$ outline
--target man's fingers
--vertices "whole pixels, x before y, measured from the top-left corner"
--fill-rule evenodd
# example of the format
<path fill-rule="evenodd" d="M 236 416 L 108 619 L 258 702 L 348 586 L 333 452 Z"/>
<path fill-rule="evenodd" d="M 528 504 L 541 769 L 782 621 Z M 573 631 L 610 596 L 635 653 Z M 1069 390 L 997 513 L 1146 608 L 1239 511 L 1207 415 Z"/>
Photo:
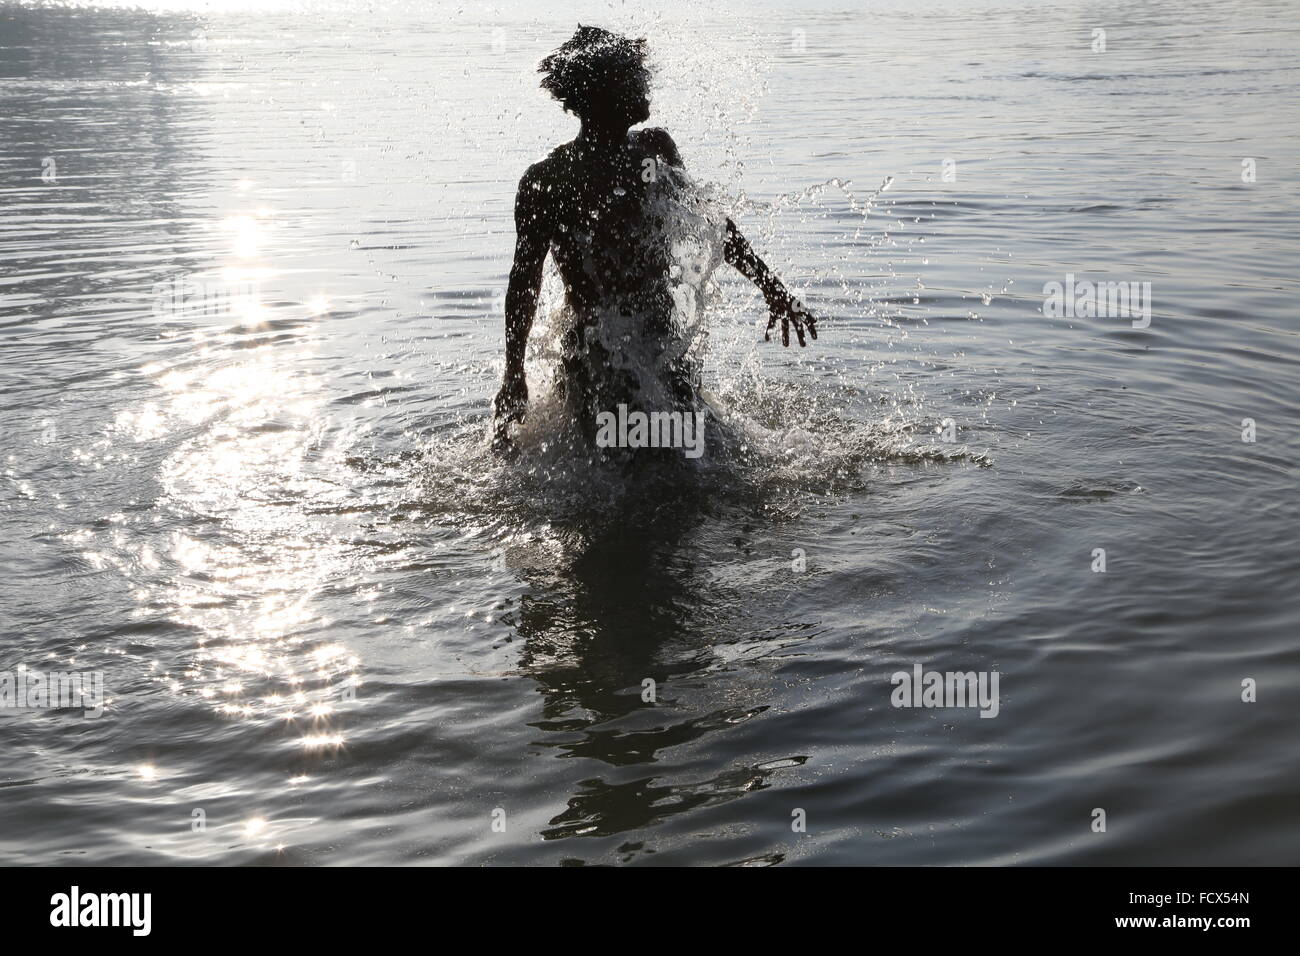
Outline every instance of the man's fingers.
<path fill-rule="evenodd" d="M 801 347 L 807 347 L 807 336 L 816 341 L 818 335 L 815 316 L 801 308 L 796 308 L 784 313 L 774 309 L 769 319 L 764 336 L 764 341 L 770 341 L 772 332 L 778 320 L 781 322 L 783 346 L 789 347 L 790 341 L 790 322 L 794 323 L 796 337 Z"/>

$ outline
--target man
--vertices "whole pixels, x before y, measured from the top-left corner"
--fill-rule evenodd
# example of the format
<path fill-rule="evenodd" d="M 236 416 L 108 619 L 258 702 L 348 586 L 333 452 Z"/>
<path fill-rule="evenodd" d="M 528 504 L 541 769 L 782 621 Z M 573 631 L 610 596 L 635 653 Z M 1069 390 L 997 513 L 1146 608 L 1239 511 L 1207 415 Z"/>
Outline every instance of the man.
<path fill-rule="evenodd" d="M 662 129 L 630 130 L 649 117 L 649 77 L 644 40 L 632 40 L 595 27 L 581 26 L 572 38 L 541 63 L 542 85 L 582 121 L 578 136 L 529 168 L 520 181 L 515 206 L 517 241 L 506 299 L 506 364 L 504 382 L 495 402 L 497 449 L 508 443 L 508 424 L 522 420 L 529 400 L 523 364 L 548 252 L 554 256 L 576 323 L 565 333 L 562 384 L 583 433 L 591 442 L 599 412 L 612 412 L 618 404 L 643 405 L 647 400 L 636 370 L 614 359 L 601 336 L 601 324 L 612 316 L 631 317 L 641 345 L 662 356 L 663 386 L 657 399 L 681 410 L 695 407 L 700 371 L 673 343 L 672 266 L 662 220 L 653 213 L 652 192 L 666 167 L 680 168 L 683 162 L 671 137 Z M 816 340 L 816 323 L 761 260 L 728 218 L 723 257 L 761 289 L 771 313 L 764 340 L 780 320 L 783 344 L 788 347 L 792 323 L 800 346 L 806 345 L 805 332 Z"/>

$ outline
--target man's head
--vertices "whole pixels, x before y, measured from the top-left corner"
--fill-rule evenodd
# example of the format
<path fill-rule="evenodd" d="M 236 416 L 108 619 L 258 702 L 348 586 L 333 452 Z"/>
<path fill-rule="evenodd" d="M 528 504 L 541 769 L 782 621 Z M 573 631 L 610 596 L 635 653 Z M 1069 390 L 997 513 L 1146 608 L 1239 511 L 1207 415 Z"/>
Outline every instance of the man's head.
<path fill-rule="evenodd" d="M 586 121 L 630 125 L 645 121 L 649 115 L 649 70 L 646 64 L 646 40 L 632 39 L 599 28 L 580 25 L 573 37 L 540 63 L 539 72 L 546 74 L 541 83 L 569 111 Z"/>

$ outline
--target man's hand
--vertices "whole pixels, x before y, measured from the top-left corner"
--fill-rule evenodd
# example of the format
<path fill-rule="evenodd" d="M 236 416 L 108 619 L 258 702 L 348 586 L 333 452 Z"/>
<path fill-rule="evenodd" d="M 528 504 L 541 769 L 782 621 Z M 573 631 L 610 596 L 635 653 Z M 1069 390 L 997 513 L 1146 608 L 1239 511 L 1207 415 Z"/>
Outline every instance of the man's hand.
<path fill-rule="evenodd" d="M 817 340 L 816 318 L 782 287 L 766 297 L 770 314 L 770 318 L 765 332 L 764 341 L 770 341 L 771 333 L 778 320 L 781 322 L 783 346 L 788 347 L 790 343 L 790 323 L 794 323 L 798 342 L 801 347 L 806 346 L 805 327 L 813 340 Z"/>
<path fill-rule="evenodd" d="M 521 369 L 517 372 L 507 371 L 503 384 L 494 401 L 495 425 L 492 445 L 494 450 L 504 450 L 509 444 L 509 425 L 523 420 L 528 405 L 528 394 L 525 375 Z"/>

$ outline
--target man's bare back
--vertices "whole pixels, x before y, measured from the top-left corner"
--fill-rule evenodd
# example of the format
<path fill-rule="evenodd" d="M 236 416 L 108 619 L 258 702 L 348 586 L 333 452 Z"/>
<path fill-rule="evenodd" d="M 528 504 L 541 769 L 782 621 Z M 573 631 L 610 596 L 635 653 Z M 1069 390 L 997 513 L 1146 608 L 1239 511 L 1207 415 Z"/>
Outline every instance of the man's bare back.
<path fill-rule="evenodd" d="M 573 308 L 585 318 L 628 298 L 638 300 L 666 282 L 667 263 L 659 240 L 663 225 L 646 221 L 651 190 L 658 184 L 661 167 L 681 165 L 675 144 L 663 129 L 629 131 L 623 143 L 614 145 L 576 141 L 561 146 L 526 172 L 520 184 L 516 220 L 522 215 L 532 244 L 548 246 L 563 279 Z"/>

